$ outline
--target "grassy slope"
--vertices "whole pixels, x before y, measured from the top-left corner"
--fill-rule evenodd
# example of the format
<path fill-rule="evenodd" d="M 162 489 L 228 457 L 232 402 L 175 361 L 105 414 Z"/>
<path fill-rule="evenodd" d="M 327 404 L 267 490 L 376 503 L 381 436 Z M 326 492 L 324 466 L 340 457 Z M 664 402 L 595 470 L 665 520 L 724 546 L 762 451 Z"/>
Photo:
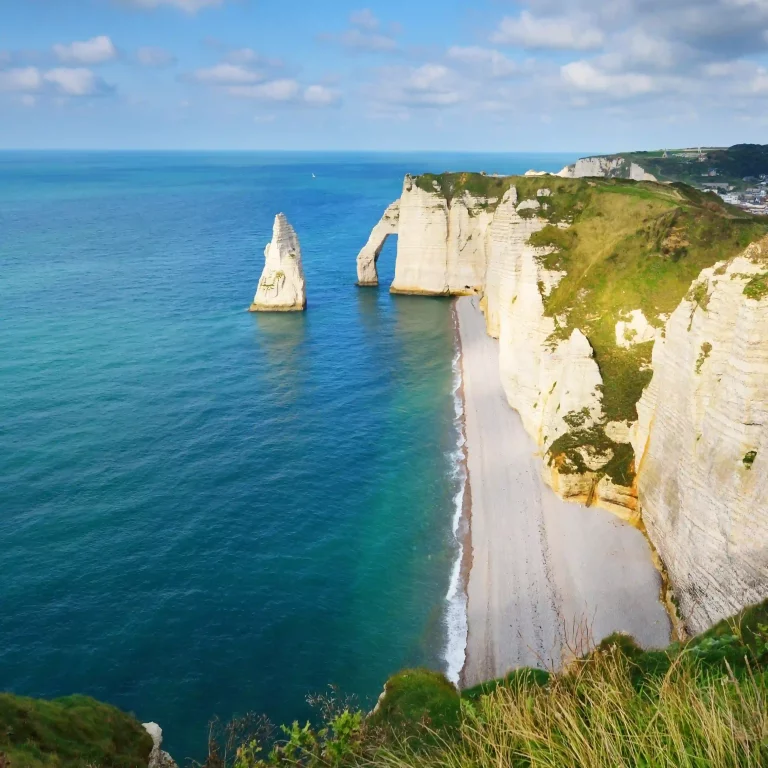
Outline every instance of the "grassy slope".
<path fill-rule="evenodd" d="M 84 696 L 71 696 L 50 701 L 0 694 L 0 754 L 12 768 L 83 768 L 90 765 L 100 768 L 146 768 L 152 745 L 151 738 L 134 718 L 113 707 Z"/>
<path fill-rule="evenodd" d="M 436 183 L 448 200 L 465 192 L 497 201 L 512 184 L 517 188 L 519 200 L 537 199 L 547 207 L 538 213 L 550 224 L 530 238 L 532 244 L 556 249 L 540 261 L 547 268 L 568 273 L 545 301 L 545 312 L 557 320 L 558 329 L 552 342 L 567 338 L 575 327 L 583 331 L 592 344 L 604 383 L 603 402 L 606 422 L 636 420 L 636 404 L 650 380 L 652 341 L 623 349 L 616 344 L 615 327 L 622 314 L 640 308 L 650 323 L 661 327 L 665 315 L 671 314 L 688 292 L 701 270 L 741 252 L 749 243 L 768 233 L 768 222 L 722 203 L 716 195 L 703 193 L 683 184 L 668 185 L 617 179 L 563 179 L 556 177 L 491 177 L 472 173 L 448 174 L 416 176 L 415 184 L 434 193 Z M 563 473 L 588 471 L 579 449 L 614 456 L 597 474 L 607 475 L 617 484 L 630 486 L 634 478 L 634 458 L 631 447 L 610 441 L 601 426 L 585 430 L 578 427 L 579 414 L 570 414 L 575 426 L 550 447 L 550 459 Z M 551 197 L 537 198 L 538 190 L 551 189 Z M 570 224 L 566 230 L 556 225 Z"/>

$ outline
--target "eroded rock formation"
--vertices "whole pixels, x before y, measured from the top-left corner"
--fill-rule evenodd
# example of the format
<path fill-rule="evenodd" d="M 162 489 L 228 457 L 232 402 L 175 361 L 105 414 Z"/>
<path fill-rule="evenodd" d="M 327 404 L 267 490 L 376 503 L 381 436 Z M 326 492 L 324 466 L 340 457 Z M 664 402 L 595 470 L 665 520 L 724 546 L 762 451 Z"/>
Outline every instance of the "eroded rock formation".
<path fill-rule="evenodd" d="M 406 176 L 401 198 L 390 206 L 374 229 L 369 240 L 357 258 L 358 280 L 359 285 L 374 285 L 378 283 L 375 267 L 376 260 L 387 237 L 392 234 L 398 234 L 398 242 L 395 278 L 390 290 L 395 293 L 449 295 L 477 292 L 483 288 L 485 272 L 485 234 L 493 216 L 493 209 L 498 201 L 495 197 L 475 196 L 466 190 L 454 198 L 435 193 L 434 189 L 424 189 L 411 176 Z"/>
<path fill-rule="evenodd" d="M 280 213 L 275 217 L 272 240 L 265 249 L 265 264 L 250 311 L 303 311 L 306 307 L 306 290 L 301 250 L 297 235 L 284 214 Z"/>
<path fill-rule="evenodd" d="M 382 249 L 388 237 L 398 232 L 400 204 L 399 199 L 388 207 L 379 222 L 374 228 L 367 243 L 361 251 L 357 258 L 358 285 L 363 286 L 373 286 L 378 285 L 378 277 L 376 264 Z"/>

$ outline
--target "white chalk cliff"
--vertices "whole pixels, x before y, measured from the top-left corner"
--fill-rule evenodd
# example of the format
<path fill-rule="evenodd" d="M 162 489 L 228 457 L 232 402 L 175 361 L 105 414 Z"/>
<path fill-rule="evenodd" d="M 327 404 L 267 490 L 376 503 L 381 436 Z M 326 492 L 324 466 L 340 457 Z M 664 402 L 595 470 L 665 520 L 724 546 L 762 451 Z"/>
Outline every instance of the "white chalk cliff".
<path fill-rule="evenodd" d="M 485 270 L 485 233 L 493 217 L 487 207 L 496 203 L 495 199 L 476 198 L 466 192 L 457 197 L 450 199 L 443 195 L 421 189 L 410 176 L 406 176 L 401 198 L 388 207 L 357 259 L 358 281 L 359 285 L 376 285 L 378 281 L 375 264 L 385 240 L 390 234 L 398 234 L 398 242 L 395 278 L 390 290 L 397 293 L 449 295 L 474 292 L 483 289 Z"/>
<path fill-rule="evenodd" d="M 575 164 L 563 168 L 557 175 L 566 178 L 604 177 L 609 178 L 625 178 L 637 181 L 657 181 L 655 176 L 647 172 L 639 165 L 633 162 L 629 162 L 621 157 L 592 157 L 579 159 Z"/>
<path fill-rule="evenodd" d="M 638 404 L 639 420 L 631 436 L 639 466 L 638 484 L 643 516 L 649 535 L 667 567 L 689 628 L 696 633 L 768 595 L 768 296 L 753 299 L 745 295 L 745 287 L 755 274 L 765 274 L 768 267 L 768 241 L 751 245 L 742 256 L 702 272 L 698 282 L 706 287 L 706 301 L 684 300 L 666 324 L 664 337 L 656 341 L 653 353 L 653 378 Z"/>
<path fill-rule="evenodd" d="M 476 197 L 466 192 L 450 199 L 441 190 L 425 191 L 407 175 L 400 200 L 390 206 L 358 258 L 358 282 L 362 284 L 361 274 L 371 275 L 369 264 L 387 235 L 398 233 L 395 276 L 391 289 L 395 293 L 449 295 L 481 293 L 489 334 L 500 339 L 502 383 L 510 405 L 520 412 L 526 428 L 545 455 L 555 441 L 573 428 L 567 422 L 577 414 L 579 428 L 586 429 L 604 422 L 601 399 L 602 379 L 591 347 L 585 335 L 576 329 L 567 339 L 552 343 L 555 321 L 544 313 L 543 295 L 554 288 L 564 273 L 545 269 L 538 258 L 548 251 L 528 245 L 528 237 L 548 223 L 535 214 L 549 197 L 549 190 L 539 190 L 536 200 L 518 201 L 516 189 L 512 186 L 500 197 Z M 584 455 L 584 462 L 595 470 L 581 473 L 562 463 L 542 461 L 545 480 L 564 497 L 577 501 L 600 504 L 631 520 L 637 510 L 634 488 L 616 485 L 599 470 L 614 454 Z M 623 443 L 630 441 L 625 429 Z"/>
<path fill-rule="evenodd" d="M 265 249 L 265 264 L 250 311 L 300 311 L 306 309 L 306 289 L 300 244 L 296 233 L 284 214 L 280 213 L 275 217 L 272 240 Z"/>
<path fill-rule="evenodd" d="M 628 310 L 616 319 L 616 345 L 625 349 L 644 343 L 654 343 L 652 381 L 638 405 L 639 421 L 608 421 L 603 406 L 603 379 L 588 338 L 577 327 L 566 334 L 558 333 L 558 318 L 545 313 L 545 300 L 566 274 L 544 266 L 553 249 L 531 246 L 529 238 L 549 223 L 543 214 L 551 199 L 549 189 L 538 189 L 535 199 L 520 200 L 513 179 L 500 197 L 447 196 L 443 190 L 425 191 L 412 177 L 406 177 L 401 198 L 390 207 L 357 261 L 359 283 L 375 281 L 375 259 L 385 235 L 398 234 L 397 259 L 392 291 L 439 295 L 480 294 L 489 334 L 499 339 L 501 377 L 506 397 L 539 447 L 544 480 L 564 498 L 599 505 L 639 524 L 641 514 L 650 538 L 666 564 L 689 628 L 696 632 L 768 594 L 768 297 L 753 300 L 744 295 L 745 283 L 768 268 L 768 245 L 752 245 L 745 255 L 702 274 L 710 301 L 683 301 L 671 317 L 661 316 L 653 326 L 640 310 Z M 636 479 L 611 470 L 614 458 L 630 457 L 634 448 Z M 581 443 L 570 438 L 587 434 L 600 438 Z"/>

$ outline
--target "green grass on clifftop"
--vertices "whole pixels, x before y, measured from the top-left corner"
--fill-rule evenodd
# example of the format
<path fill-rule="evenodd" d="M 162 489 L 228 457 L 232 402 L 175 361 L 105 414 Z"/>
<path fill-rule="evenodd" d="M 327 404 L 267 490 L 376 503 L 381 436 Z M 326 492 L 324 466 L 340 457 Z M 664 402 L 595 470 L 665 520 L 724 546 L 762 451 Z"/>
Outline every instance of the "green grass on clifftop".
<path fill-rule="evenodd" d="M 768 233 L 768 222 L 739 212 L 721 203 L 714 195 L 703 194 L 683 185 L 673 186 L 617 180 L 561 180 L 553 185 L 549 179 L 523 180 L 518 189 L 521 199 L 534 198 L 537 187 L 552 187 L 551 210 L 542 211 L 544 218 L 563 222 L 563 208 L 571 227 L 565 231 L 551 224 L 529 238 L 533 245 L 554 248 L 555 252 L 541 258 L 545 267 L 568 273 L 545 301 L 546 313 L 558 319 L 557 337 L 566 339 L 574 328 L 580 328 L 591 341 L 604 381 L 604 407 L 608 421 L 635 420 L 635 404 L 649 380 L 650 344 L 624 349 L 616 345 L 615 324 L 628 312 L 639 308 L 651 324 L 660 327 L 690 291 L 693 282 L 702 270 L 738 254 L 750 243 Z"/>
<path fill-rule="evenodd" d="M 140 768 L 146 768 L 153 741 L 137 720 L 114 707 L 99 702 L 85 696 L 71 696 L 50 701 L 0 694 L 0 765 L 4 768 Z"/>
<path fill-rule="evenodd" d="M 737 255 L 750 243 L 768 234 L 768 222 L 722 203 L 715 195 L 701 192 L 681 184 L 668 185 L 615 179 L 559 179 L 535 177 L 516 180 L 519 199 L 538 199 L 546 206 L 539 215 L 551 223 L 530 237 L 530 244 L 553 250 L 539 259 L 543 267 L 566 273 L 552 293 L 544 297 L 545 312 L 557 321 L 552 343 L 568 338 L 575 327 L 584 332 L 592 345 L 603 380 L 603 407 L 606 421 L 634 421 L 637 417 L 636 405 L 651 378 L 652 341 L 623 348 L 616 343 L 616 323 L 638 308 L 651 324 L 659 328 L 687 295 L 705 308 L 708 295 L 698 295 L 692 285 L 702 270 Z M 562 471 L 585 472 L 579 448 L 618 450 L 597 426 L 597 431 L 567 435 L 568 445 L 552 445 L 549 455 Z M 603 473 L 623 485 L 634 476 L 632 451 L 618 451 L 619 455 Z M 537 198 L 537 190 L 548 187 L 553 193 L 550 198 Z"/>
<path fill-rule="evenodd" d="M 489 176 L 481 173 L 467 173 L 424 174 L 413 178 L 414 183 L 422 190 L 432 193 L 437 193 L 444 197 L 449 203 L 466 192 L 475 197 L 499 200 L 512 185 L 514 177 Z M 497 203 L 490 203 L 483 206 L 493 210 Z"/>

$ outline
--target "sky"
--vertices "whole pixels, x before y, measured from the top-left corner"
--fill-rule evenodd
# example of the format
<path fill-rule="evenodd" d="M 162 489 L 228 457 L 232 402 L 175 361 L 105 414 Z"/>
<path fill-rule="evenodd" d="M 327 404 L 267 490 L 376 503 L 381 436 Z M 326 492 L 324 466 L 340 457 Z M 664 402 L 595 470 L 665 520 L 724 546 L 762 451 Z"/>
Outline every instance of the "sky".
<path fill-rule="evenodd" d="M 409 150 L 601 152 L 766 141 L 768 125 L 768 0 L 322 0 L 0 0 L 0 149 Z"/>

